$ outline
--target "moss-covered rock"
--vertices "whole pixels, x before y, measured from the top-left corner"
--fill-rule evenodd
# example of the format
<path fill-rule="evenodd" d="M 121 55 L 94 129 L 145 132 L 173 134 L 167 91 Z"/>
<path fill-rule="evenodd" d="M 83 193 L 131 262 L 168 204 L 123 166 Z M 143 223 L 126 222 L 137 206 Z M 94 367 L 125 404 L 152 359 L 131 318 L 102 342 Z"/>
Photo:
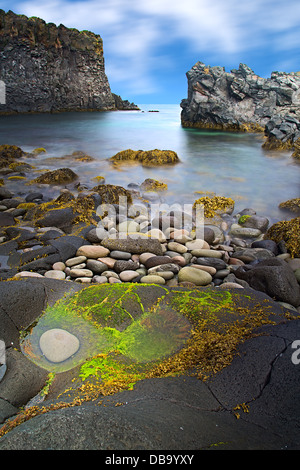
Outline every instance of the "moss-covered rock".
<path fill-rule="evenodd" d="M 288 221 L 285 220 L 278 222 L 272 225 L 268 230 L 265 235 L 265 239 L 269 239 L 274 241 L 278 243 L 283 240 L 285 243 L 288 251 L 292 257 L 300 257 L 300 216 Z"/>
<path fill-rule="evenodd" d="M 144 166 L 148 166 L 150 167 L 155 166 L 175 164 L 180 161 L 178 156 L 176 152 L 169 150 L 160 150 L 156 149 L 147 151 L 127 149 L 118 153 L 109 159 L 115 163 L 130 162 L 139 162 Z"/>
<path fill-rule="evenodd" d="M 143 191 L 164 191 L 168 189 L 168 188 L 167 184 L 160 182 L 160 181 L 149 178 L 148 178 L 141 184 L 140 189 Z"/>
<path fill-rule="evenodd" d="M 300 198 L 294 198 L 283 202 L 279 204 L 279 208 L 286 209 L 292 212 L 298 213 L 299 211 L 300 213 Z"/>
<path fill-rule="evenodd" d="M 224 213 L 232 213 L 235 204 L 234 200 L 228 197 L 218 196 L 211 197 L 205 196 L 198 199 L 194 202 L 193 208 L 196 208 L 197 205 L 201 206 L 202 205 L 204 209 L 204 217 L 209 218 L 213 218 L 217 215 Z"/>
<path fill-rule="evenodd" d="M 130 191 L 127 190 L 121 186 L 114 185 L 108 184 L 101 184 L 95 187 L 91 190 L 97 193 L 101 196 L 102 202 L 104 204 L 119 204 L 119 197 L 123 197 L 127 198 L 127 204 L 133 203 L 132 202 L 132 197 Z"/>
<path fill-rule="evenodd" d="M 300 160 L 300 137 L 295 143 L 294 141 L 293 147 L 294 151 L 292 155 L 292 157 L 294 157 L 296 159 Z"/>
<path fill-rule="evenodd" d="M 14 163 L 14 160 L 22 157 L 26 154 L 21 148 L 14 145 L 0 145 L 0 168 L 10 167 L 8 166 L 13 163 Z"/>
<path fill-rule="evenodd" d="M 33 179 L 33 183 L 44 184 L 67 184 L 72 182 L 78 178 L 78 175 L 68 168 L 63 168 L 55 170 L 46 172 L 41 175 L 34 180 Z"/>

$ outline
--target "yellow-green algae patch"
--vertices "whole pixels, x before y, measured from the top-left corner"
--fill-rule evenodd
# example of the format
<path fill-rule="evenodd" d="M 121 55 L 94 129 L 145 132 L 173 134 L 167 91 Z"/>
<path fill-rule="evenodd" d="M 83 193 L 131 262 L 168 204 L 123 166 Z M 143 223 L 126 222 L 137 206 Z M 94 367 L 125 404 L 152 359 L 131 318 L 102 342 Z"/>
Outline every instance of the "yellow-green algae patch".
<path fill-rule="evenodd" d="M 58 402 L 48 406 L 32 407 L 19 415 L 0 429 L 0 437 L 13 427 L 37 415 L 53 409 L 80 405 L 83 401 L 96 400 L 123 390 L 130 390 L 138 380 L 189 374 L 205 380 L 230 364 L 240 344 L 255 334 L 255 329 L 264 324 L 274 324 L 274 315 L 271 303 L 267 300 L 255 300 L 242 292 L 219 290 L 215 288 L 205 288 L 189 290 L 185 288 L 167 289 L 160 286 L 137 284 L 117 284 L 106 286 L 91 286 L 57 302 L 53 307 L 48 307 L 38 323 L 44 318 L 43 326 L 53 327 L 53 320 L 57 321 L 56 326 L 72 329 L 73 321 L 77 328 L 78 317 L 99 332 L 89 342 L 106 341 L 104 347 L 89 357 L 82 360 L 81 365 L 72 370 L 73 378 L 71 386 L 60 394 Z M 161 335 L 165 331 L 171 342 L 161 346 Z M 75 327 L 71 332 L 76 335 Z"/>

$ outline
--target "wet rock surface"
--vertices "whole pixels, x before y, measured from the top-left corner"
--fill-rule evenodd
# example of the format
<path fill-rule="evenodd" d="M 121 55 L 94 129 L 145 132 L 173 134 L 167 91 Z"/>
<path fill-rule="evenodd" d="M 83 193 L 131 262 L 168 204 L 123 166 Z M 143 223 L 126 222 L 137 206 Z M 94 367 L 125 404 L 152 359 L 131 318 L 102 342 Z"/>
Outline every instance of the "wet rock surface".
<path fill-rule="evenodd" d="M 77 449 L 88 450 L 160 450 L 195 450 L 216 448 L 221 449 L 255 449 L 259 450 L 298 449 L 299 383 L 298 366 L 292 361 L 293 341 L 298 340 L 299 320 L 280 320 L 280 315 L 285 311 L 278 304 L 268 301 L 277 322 L 273 325 L 266 325 L 259 328 L 256 335 L 239 346 L 232 363 L 206 381 L 187 376 L 142 380 L 135 385 L 133 390 L 121 392 L 76 406 L 53 410 L 30 419 L 9 432 L 0 438 L 0 450 L 44 450 L 49 449 L 73 450 Z M 47 378 L 45 371 L 34 365 L 19 352 L 8 346 L 8 372 L 0 384 L 0 414 L 2 421 L 16 414 L 20 405 L 25 403 L 36 394 Z M 34 284 L 44 290 L 44 301 L 49 300 L 51 304 L 72 286 L 75 290 L 82 288 L 74 283 L 41 279 L 32 282 L 25 280 L 7 284 L 11 297 L 18 298 L 20 284 L 25 283 L 28 292 Z M 250 305 L 268 298 L 247 289 L 246 294 L 251 297 Z M 144 299 L 150 305 L 161 293 L 144 291 Z M 62 387 L 66 387 L 72 376 L 61 374 Z M 58 400 L 48 398 L 41 406 L 56 405 Z M 24 303 L 24 311 L 29 315 L 30 308 Z M 22 381 L 17 368 L 22 368 Z M 11 380 L 15 380 L 15 386 L 11 387 Z M 56 288 L 61 289 L 59 295 Z"/>

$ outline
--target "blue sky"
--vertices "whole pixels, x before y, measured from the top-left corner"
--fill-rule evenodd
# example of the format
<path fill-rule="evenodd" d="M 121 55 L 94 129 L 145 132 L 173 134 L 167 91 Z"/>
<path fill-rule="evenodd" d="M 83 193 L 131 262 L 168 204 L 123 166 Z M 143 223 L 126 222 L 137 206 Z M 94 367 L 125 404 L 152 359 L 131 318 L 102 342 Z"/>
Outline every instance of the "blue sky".
<path fill-rule="evenodd" d="M 238 68 L 240 62 L 245 63 L 257 74 L 263 77 L 269 77 L 272 71 L 284 71 L 288 72 L 300 70 L 300 0 L 52 0 L 45 2 L 38 0 L 0 0 L 0 8 L 29 16 L 38 16 L 46 21 L 76 28 L 80 30 L 87 29 L 100 34 L 104 42 L 104 51 L 106 70 L 112 91 L 138 104 L 153 103 L 179 103 L 187 94 L 187 86 L 186 73 L 198 60 L 208 65 L 224 66 L 228 72 L 233 68 Z"/>

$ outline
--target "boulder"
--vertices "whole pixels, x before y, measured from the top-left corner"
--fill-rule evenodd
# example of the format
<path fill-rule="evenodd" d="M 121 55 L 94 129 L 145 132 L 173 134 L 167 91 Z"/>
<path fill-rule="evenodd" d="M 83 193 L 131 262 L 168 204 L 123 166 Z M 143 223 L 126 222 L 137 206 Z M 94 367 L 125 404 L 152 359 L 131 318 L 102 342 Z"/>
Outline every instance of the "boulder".
<path fill-rule="evenodd" d="M 48 171 L 44 173 L 35 179 L 34 182 L 40 184 L 66 184 L 70 183 L 74 181 L 78 178 L 78 175 L 68 168 L 63 168 L 55 170 L 51 171 Z"/>
<path fill-rule="evenodd" d="M 235 272 L 235 276 L 240 279 L 244 280 L 254 289 L 263 292 L 278 301 L 285 302 L 297 307 L 300 305 L 300 289 L 293 271 L 286 262 L 276 258 L 265 260 L 257 264 L 251 269 L 245 272 L 240 266 Z"/>

